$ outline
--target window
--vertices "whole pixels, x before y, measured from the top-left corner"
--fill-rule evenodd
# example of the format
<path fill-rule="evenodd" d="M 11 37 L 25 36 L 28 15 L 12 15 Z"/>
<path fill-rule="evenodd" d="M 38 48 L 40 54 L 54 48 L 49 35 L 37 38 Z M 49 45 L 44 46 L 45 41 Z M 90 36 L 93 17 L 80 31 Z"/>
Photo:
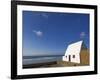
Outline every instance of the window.
<path fill-rule="evenodd" d="M 75 58 L 75 55 L 73 55 L 73 58 Z"/>

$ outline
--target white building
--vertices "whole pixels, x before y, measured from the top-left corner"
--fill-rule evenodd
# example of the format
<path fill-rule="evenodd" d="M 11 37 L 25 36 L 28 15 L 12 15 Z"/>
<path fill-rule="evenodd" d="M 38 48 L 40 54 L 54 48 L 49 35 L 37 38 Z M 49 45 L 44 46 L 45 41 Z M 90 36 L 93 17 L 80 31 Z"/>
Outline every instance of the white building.
<path fill-rule="evenodd" d="M 69 45 L 66 51 L 64 56 L 62 57 L 63 61 L 71 62 L 76 63 L 80 63 L 80 54 L 82 47 L 83 41 L 79 41 L 75 43 Z"/>

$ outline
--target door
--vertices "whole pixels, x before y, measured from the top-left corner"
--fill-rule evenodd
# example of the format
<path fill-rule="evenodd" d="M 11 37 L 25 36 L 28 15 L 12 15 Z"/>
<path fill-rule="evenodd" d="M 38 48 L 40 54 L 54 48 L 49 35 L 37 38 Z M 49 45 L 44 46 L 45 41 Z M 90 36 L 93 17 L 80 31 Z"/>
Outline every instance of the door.
<path fill-rule="evenodd" d="M 71 55 L 69 55 L 69 63 L 71 60 Z"/>

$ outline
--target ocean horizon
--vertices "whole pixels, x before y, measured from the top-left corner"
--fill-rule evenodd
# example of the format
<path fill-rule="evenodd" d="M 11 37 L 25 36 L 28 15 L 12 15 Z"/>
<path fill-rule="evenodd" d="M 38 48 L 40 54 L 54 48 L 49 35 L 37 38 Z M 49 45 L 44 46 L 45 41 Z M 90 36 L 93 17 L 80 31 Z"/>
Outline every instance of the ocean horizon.
<path fill-rule="evenodd" d="M 51 55 L 47 56 L 23 56 L 23 65 L 36 64 L 42 63 L 51 62 L 62 60 L 62 56 L 64 55 L 56 55 L 52 56 L 54 55 Z"/>

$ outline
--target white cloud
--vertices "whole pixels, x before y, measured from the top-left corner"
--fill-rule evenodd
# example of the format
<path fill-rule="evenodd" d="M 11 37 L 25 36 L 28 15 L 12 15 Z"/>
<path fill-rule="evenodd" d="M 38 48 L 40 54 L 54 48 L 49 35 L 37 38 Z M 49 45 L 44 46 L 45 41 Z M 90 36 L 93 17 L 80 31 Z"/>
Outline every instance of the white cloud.
<path fill-rule="evenodd" d="M 41 37 L 43 34 L 43 32 L 34 30 L 33 31 L 37 36 Z"/>
<path fill-rule="evenodd" d="M 81 32 L 80 35 L 81 38 L 84 38 L 86 34 L 84 33 L 86 32 Z"/>

